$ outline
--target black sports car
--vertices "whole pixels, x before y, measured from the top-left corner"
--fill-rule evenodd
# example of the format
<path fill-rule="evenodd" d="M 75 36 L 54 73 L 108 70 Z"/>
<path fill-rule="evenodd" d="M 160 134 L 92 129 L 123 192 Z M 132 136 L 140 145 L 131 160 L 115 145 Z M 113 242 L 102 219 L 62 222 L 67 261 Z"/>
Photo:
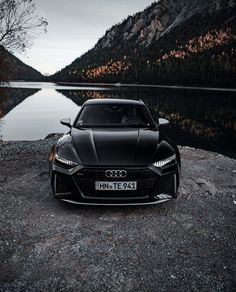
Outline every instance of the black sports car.
<path fill-rule="evenodd" d="M 62 124 L 67 126 L 71 129 L 53 146 L 49 156 L 52 188 L 56 198 L 73 203 L 90 205 L 143 205 L 164 202 L 176 197 L 179 184 L 180 170 L 180 156 L 177 146 L 164 135 L 162 125 L 168 124 L 168 120 L 160 119 L 157 123 L 152 117 L 148 109 L 142 101 L 115 99 L 93 99 L 85 102 L 72 126 L 69 119 L 61 120 Z"/>

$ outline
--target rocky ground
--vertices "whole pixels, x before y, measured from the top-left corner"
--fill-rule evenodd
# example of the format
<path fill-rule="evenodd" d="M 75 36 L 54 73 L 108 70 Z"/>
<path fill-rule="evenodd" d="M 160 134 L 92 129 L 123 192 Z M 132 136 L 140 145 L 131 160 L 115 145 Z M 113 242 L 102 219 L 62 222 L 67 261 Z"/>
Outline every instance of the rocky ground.
<path fill-rule="evenodd" d="M 1 222 L 0 253 L 0 291 L 168 291 L 236 291 L 236 255 L 235 251 L 236 233 L 236 161 L 214 153 L 182 147 L 182 178 L 179 199 L 163 204 L 143 207 L 95 207 L 77 206 L 61 203 L 53 198 L 49 182 L 48 173 L 47 155 L 55 138 L 51 137 L 45 140 L 30 142 L 0 142 L 0 198 L 1 209 L 0 218 Z"/>

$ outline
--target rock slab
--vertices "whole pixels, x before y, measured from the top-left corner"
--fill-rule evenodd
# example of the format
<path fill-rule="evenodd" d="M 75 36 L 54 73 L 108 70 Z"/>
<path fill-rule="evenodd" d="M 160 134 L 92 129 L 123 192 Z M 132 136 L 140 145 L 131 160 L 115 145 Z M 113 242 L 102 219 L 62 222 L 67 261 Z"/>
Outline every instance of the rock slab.
<path fill-rule="evenodd" d="M 236 211 L 236 161 L 215 153 L 184 147 L 180 149 L 182 158 L 182 175 L 179 198 L 160 205 L 137 207 L 96 207 L 76 206 L 62 203 L 54 199 L 51 190 L 48 174 L 47 156 L 57 137 L 51 137 L 45 140 L 26 142 L 0 142 L 0 202 L 1 206 L 0 219 L 0 291 L 168 291 L 236 291 L 235 273 Z"/>

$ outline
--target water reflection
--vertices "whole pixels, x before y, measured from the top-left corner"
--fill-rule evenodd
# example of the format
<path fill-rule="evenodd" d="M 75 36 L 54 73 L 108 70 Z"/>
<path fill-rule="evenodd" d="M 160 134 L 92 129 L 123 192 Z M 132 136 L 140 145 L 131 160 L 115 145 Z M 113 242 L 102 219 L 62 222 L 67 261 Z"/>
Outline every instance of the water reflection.
<path fill-rule="evenodd" d="M 15 107 L 23 101 L 28 97 L 39 91 L 39 89 L 24 89 L 26 90 L 11 88 L 1 88 L 0 91 L 0 119 L 3 117 Z"/>
<path fill-rule="evenodd" d="M 117 87 L 113 88 L 80 88 L 80 90 L 68 86 L 53 87 L 52 83 L 48 85 L 43 84 L 40 89 L 33 89 L 33 84 L 27 84 L 28 89 L 0 88 L 0 122 L 0 138 L 7 140 L 23 140 L 42 139 L 50 133 L 61 132 L 66 131 L 66 128 L 59 124 L 59 120 L 68 117 L 74 118 L 78 112 L 80 107 L 87 99 L 94 98 L 120 98 L 141 99 L 147 104 L 155 119 L 162 117 L 168 118 L 171 122 L 171 126 L 166 129 L 168 135 L 180 145 L 185 145 L 219 152 L 236 158 L 236 93 L 232 92 L 213 92 L 190 90 L 176 90 L 141 88 L 121 88 Z M 37 84 L 36 88 L 40 88 L 40 84 Z"/>
<path fill-rule="evenodd" d="M 56 90 L 72 100 L 76 103 L 81 105 L 85 101 L 90 98 L 122 98 L 141 99 L 147 104 L 155 119 L 159 117 L 165 117 L 171 121 L 171 126 L 167 129 L 168 135 L 180 145 L 188 145 L 194 147 L 198 147 L 227 154 L 232 156 L 236 156 L 236 97 L 235 93 L 229 92 L 210 92 L 198 91 L 157 89 L 159 90 L 134 88 L 132 89 L 128 88 L 126 89 L 103 91 L 89 90 L 85 91 L 71 90 Z"/>
<path fill-rule="evenodd" d="M 0 121 L 0 132 L 3 140 L 26 140 L 43 139 L 50 133 L 61 133 L 65 131 L 65 127 L 60 124 L 59 120 L 68 116 L 69 117 L 74 118 L 78 112 L 79 109 L 77 105 L 69 99 L 52 89 L 44 89 L 35 93 L 27 98 L 22 99 L 20 103 L 5 115 Z M 16 99 L 14 94 L 25 92 L 25 90 L 18 90 L 16 93 L 14 89 L 8 89 L 13 92 L 11 94 L 13 102 Z M 3 95 L 2 89 L 0 90 L 1 97 Z M 27 88 L 26 92 L 29 92 Z M 9 101 L 9 107 L 11 104 Z M 0 103 L 0 108 L 2 109 Z"/>

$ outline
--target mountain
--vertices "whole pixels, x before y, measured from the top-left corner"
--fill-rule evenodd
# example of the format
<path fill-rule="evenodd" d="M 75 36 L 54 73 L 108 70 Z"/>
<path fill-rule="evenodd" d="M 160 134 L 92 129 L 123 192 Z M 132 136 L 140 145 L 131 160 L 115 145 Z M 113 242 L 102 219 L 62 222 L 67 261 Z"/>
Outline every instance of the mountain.
<path fill-rule="evenodd" d="M 95 47 L 55 74 L 51 78 L 55 81 L 130 83 L 169 84 L 220 86 L 235 86 L 236 60 L 236 5 L 235 0 L 161 0 L 152 4 L 143 11 L 129 17 L 119 24 L 112 26 L 97 43 Z"/>
<path fill-rule="evenodd" d="M 3 81 L 15 80 L 36 81 L 40 81 L 44 78 L 42 74 L 38 71 L 22 62 L 16 57 L 8 51 L 1 46 L 0 47 L 0 82 Z"/>

